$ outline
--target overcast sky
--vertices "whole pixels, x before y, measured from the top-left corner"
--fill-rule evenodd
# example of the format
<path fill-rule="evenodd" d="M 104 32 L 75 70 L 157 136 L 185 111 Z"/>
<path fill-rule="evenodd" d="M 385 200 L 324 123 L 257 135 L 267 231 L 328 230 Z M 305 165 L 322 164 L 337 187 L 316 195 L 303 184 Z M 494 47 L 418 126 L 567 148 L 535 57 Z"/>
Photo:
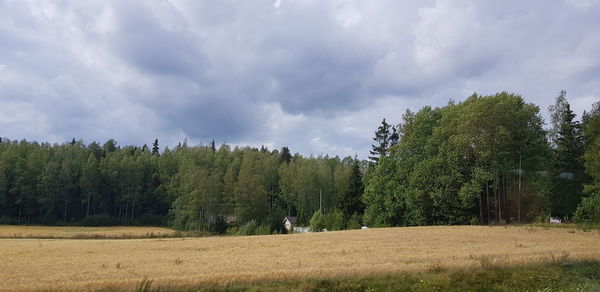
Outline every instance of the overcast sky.
<path fill-rule="evenodd" d="M 122 145 L 151 143 L 157 137 L 162 145 L 173 146 L 187 137 L 189 145 L 211 142 L 279 148 L 287 145 L 294 152 L 305 154 L 356 155 L 366 158 L 374 131 L 383 117 L 396 124 L 407 107 L 416 110 L 425 105 L 446 105 L 449 99 L 460 101 L 472 93 L 489 94 L 505 91 L 521 94 L 527 102 L 538 104 L 546 117 L 549 105 L 563 88 L 578 116 L 600 98 L 600 0 L 474 1 L 400 1 L 246 0 L 78 1 L 48 1 L 0 0 L 0 137 L 56 142 L 82 138 L 86 143 L 114 138 Z"/>

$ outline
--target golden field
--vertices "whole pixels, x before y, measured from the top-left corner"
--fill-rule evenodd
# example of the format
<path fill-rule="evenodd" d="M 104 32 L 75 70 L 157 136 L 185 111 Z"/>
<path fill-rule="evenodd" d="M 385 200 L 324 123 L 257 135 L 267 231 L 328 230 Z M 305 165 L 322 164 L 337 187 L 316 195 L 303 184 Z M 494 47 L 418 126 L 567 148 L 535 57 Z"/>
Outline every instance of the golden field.
<path fill-rule="evenodd" d="M 571 259 L 600 259 L 600 232 L 557 228 L 458 226 L 436 227 L 388 228 L 305 234 L 229 237 L 98 240 L 49 239 L 0 239 L 0 291 L 35 290 L 76 291 L 106 288 L 135 288 L 145 277 L 152 282 L 152 287 L 174 287 L 203 284 L 223 284 L 248 281 L 311 278 L 338 277 L 384 273 L 421 271 L 438 267 L 456 268 L 481 266 L 483 260 L 514 264 L 551 260 L 567 256 Z"/>
<path fill-rule="evenodd" d="M 68 226 L 32 226 L 10 225 L 0 225 L 0 238 L 53 238 L 66 239 L 73 238 L 77 239 L 94 238 L 121 238 L 154 237 L 173 235 L 175 231 L 171 229 L 158 227 L 134 227 L 126 226 L 104 227 L 90 227 Z"/>

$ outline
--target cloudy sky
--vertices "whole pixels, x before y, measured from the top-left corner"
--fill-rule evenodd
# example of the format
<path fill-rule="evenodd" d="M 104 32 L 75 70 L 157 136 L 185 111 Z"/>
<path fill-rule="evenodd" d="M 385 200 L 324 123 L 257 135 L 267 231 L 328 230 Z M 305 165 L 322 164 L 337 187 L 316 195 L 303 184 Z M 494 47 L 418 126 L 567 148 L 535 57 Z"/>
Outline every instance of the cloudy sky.
<path fill-rule="evenodd" d="M 374 131 L 383 117 L 396 124 L 406 108 L 417 109 L 425 105 L 445 105 L 450 98 L 459 101 L 472 93 L 491 94 L 501 91 L 519 93 L 529 102 L 538 104 L 544 113 L 560 90 L 567 89 L 567 97 L 579 115 L 600 97 L 600 0 L 471 1 L 453 0 L 426 1 L 220 0 L 68 1 L 0 0 L 0 137 L 56 142 L 82 138 L 86 143 L 114 138 L 122 145 L 151 143 L 156 138 L 164 145 L 174 145 L 186 138 L 191 145 L 212 141 L 276 148 L 288 145 L 293 152 L 366 157 Z"/>

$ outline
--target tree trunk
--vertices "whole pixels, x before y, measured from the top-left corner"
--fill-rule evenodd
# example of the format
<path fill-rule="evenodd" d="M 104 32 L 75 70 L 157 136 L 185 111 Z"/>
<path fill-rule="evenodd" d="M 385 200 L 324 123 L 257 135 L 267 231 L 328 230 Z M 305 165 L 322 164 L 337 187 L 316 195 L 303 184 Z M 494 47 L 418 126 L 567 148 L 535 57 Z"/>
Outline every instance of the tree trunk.
<path fill-rule="evenodd" d="M 496 171 L 494 179 L 494 192 L 495 208 L 495 216 L 498 224 L 499 220 L 500 221 L 499 213 L 499 209 L 498 190 L 498 185 L 499 187 L 498 178 L 498 174 Z"/>
<path fill-rule="evenodd" d="M 135 200 L 133 200 L 132 205 L 131 219 L 133 223 L 134 218 L 135 206 Z"/>
<path fill-rule="evenodd" d="M 90 203 L 92 195 L 91 192 L 88 192 L 87 208 L 86 212 L 86 216 L 89 216 L 90 214 Z"/>
<path fill-rule="evenodd" d="M 479 216 L 480 220 L 480 225 L 483 225 L 484 223 L 483 213 L 482 198 L 483 194 L 480 193 L 479 200 L 479 208 L 480 218 Z"/>
<path fill-rule="evenodd" d="M 67 221 L 67 207 L 68 203 L 67 205 L 68 194 L 63 191 L 65 190 L 61 191 L 63 192 L 65 197 L 64 202 L 64 219 L 66 223 Z"/>
<path fill-rule="evenodd" d="M 489 187 L 489 182 L 486 182 L 486 195 L 487 213 L 487 224 L 490 224 L 490 204 Z"/>

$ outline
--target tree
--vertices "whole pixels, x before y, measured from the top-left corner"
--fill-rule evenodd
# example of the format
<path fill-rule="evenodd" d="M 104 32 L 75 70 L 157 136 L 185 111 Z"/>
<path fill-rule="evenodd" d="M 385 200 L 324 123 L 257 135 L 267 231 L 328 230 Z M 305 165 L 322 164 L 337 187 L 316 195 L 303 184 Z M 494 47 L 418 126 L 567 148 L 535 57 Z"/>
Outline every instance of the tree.
<path fill-rule="evenodd" d="M 468 224 L 474 222 L 486 223 L 508 221 L 522 212 L 530 216 L 545 214 L 544 210 L 534 206 L 543 206 L 545 194 L 542 187 L 536 187 L 544 181 L 536 178 L 535 171 L 545 168 L 545 159 L 549 151 L 538 108 L 534 105 L 526 104 L 520 96 L 503 92 L 490 96 L 473 95 L 463 102 L 439 108 L 424 107 L 415 114 L 408 112 L 403 116 L 403 122 L 399 128 L 402 135 L 398 144 L 390 148 L 386 156 L 381 157 L 368 176 L 363 199 L 365 206 L 364 222 L 369 225 Z M 521 159 L 523 169 L 528 170 L 521 193 L 518 187 L 518 170 Z"/>
<path fill-rule="evenodd" d="M 585 112 L 583 116 L 583 123 L 582 127 L 586 148 L 584 155 L 585 171 L 591 177 L 591 181 L 585 185 L 584 192 L 587 196 L 583 198 L 576 210 L 574 218 L 576 222 L 587 223 L 600 223 L 600 103 L 595 103 L 590 112 Z"/>
<path fill-rule="evenodd" d="M 576 115 L 572 111 L 569 104 L 566 99 L 566 92 L 562 90 L 560 94 L 556 99 L 555 105 L 550 107 L 552 122 L 553 147 L 552 180 L 553 184 L 551 201 L 553 215 L 562 216 L 572 216 L 581 200 L 583 188 L 583 184 L 586 179 L 582 162 L 582 158 L 584 151 L 584 140 L 581 131 L 581 125 L 575 119 Z"/>
<path fill-rule="evenodd" d="M 292 159 L 292 156 L 288 147 L 287 146 L 283 146 L 281 152 L 280 157 L 280 161 L 286 163 L 290 163 Z"/>
<path fill-rule="evenodd" d="M 386 122 L 385 117 L 375 133 L 375 137 L 373 139 L 375 142 L 375 144 L 372 144 L 372 149 L 369 158 L 373 164 L 376 164 L 381 157 L 385 156 L 390 145 L 390 135 L 391 137 L 390 130 L 391 126 Z M 396 137 L 393 138 L 396 139 Z"/>
<path fill-rule="evenodd" d="M 154 155 L 159 155 L 159 144 L 158 139 L 155 139 L 154 144 L 153 142 L 152 153 Z"/>
<path fill-rule="evenodd" d="M 354 214 L 362 215 L 364 211 L 364 205 L 362 202 L 362 196 L 364 189 L 362 180 L 362 176 L 359 165 L 358 160 L 355 160 L 352 166 L 352 170 L 350 178 L 343 196 L 340 201 L 340 208 L 343 214 L 344 222 L 348 222 Z"/>
<path fill-rule="evenodd" d="M 109 139 L 104 143 L 103 148 L 104 152 L 107 153 L 113 152 L 117 150 L 117 144 L 115 140 L 113 139 Z"/>
<path fill-rule="evenodd" d="M 566 109 L 569 105 L 566 98 L 566 91 L 562 89 L 559 95 L 555 99 L 555 103 L 549 106 L 548 109 L 550 113 L 551 123 L 551 127 L 548 133 L 550 143 L 554 148 L 556 145 L 556 140 L 558 139 L 559 133 L 561 127 L 564 122 L 565 114 Z"/>
<path fill-rule="evenodd" d="M 252 151 L 246 151 L 241 165 L 239 174 L 235 189 L 236 214 L 241 222 L 249 221 L 253 219 L 259 222 L 264 222 L 268 214 L 268 206 L 267 193 L 261 181 L 261 177 L 257 173 L 258 170 L 256 166 L 259 153 Z"/>
<path fill-rule="evenodd" d="M 81 185 L 82 191 L 87 195 L 86 202 L 86 211 L 85 216 L 90 216 L 90 208 L 93 196 L 94 197 L 99 189 L 100 177 L 97 160 L 93 154 L 90 154 L 87 160 L 83 166 L 81 180 Z"/>

